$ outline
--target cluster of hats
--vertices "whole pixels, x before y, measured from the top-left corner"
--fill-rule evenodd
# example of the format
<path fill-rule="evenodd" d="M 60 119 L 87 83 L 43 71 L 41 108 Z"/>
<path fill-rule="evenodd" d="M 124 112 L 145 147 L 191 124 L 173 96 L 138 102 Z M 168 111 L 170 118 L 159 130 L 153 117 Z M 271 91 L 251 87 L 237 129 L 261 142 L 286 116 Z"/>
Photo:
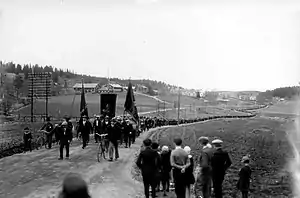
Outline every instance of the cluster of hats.
<path fill-rule="evenodd" d="M 209 138 L 204 136 L 201 136 L 198 140 L 199 142 L 203 144 L 207 144 L 209 142 Z M 216 147 L 220 147 L 222 145 L 223 141 L 219 139 L 216 139 L 212 141 L 212 144 L 216 146 Z"/>

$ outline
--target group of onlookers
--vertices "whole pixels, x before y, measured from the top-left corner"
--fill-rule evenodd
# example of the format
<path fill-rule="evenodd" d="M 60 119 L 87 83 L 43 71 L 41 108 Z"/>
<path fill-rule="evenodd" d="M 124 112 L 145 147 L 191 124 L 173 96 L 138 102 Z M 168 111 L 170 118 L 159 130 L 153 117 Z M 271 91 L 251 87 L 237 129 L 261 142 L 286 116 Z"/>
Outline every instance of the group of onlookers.
<path fill-rule="evenodd" d="M 196 183 L 200 185 L 203 198 L 211 198 L 213 193 L 215 198 L 222 198 L 223 196 L 222 186 L 227 169 L 231 166 L 232 163 L 228 153 L 222 149 L 222 141 L 218 139 L 214 140 L 210 144 L 207 137 L 201 137 L 197 140 L 203 146 L 198 158 L 194 159 L 191 153 L 191 149 L 188 145 L 182 148 L 182 140 L 179 138 L 174 139 L 174 144 L 175 148 L 171 151 L 168 146 L 164 146 L 160 147 L 158 143 L 152 142 L 149 138 L 143 141 L 144 148 L 141 151 L 138 157 L 136 164 L 140 168 L 143 179 L 145 197 L 150 198 L 150 186 L 152 198 L 156 197 L 157 191 L 160 191 L 160 186 L 162 186 L 163 195 L 166 196 L 169 189 L 170 183 L 175 183 L 175 191 L 177 198 L 191 198 L 191 190 Z M 249 190 L 251 174 L 251 170 L 249 166 L 249 157 L 247 155 L 241 159 L 245 166 L 239 171 L 239 179 L 236 187 L 242 192 L 242 197 L 247 198 Z M 194 169 L 194 163 L 196 166 Z"/>

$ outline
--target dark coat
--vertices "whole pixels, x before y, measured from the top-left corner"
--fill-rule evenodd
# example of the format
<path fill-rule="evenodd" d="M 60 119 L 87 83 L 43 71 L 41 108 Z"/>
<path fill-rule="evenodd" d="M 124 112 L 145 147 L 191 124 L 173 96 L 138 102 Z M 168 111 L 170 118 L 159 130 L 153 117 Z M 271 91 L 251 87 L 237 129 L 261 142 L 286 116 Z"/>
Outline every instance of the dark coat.
<path fill-rule="evenodd" d="M 189 156 L 190 163 L 190 165 L 187 169 L 186 167 L 185 173 L 186 181 L 187 184 L 194 184 L 195 182 L 195 178 L 193 173 L 194 169 L 194 160 L 192 156 L 190 158 Z"/>
<path fill-rule="evenodd" d="M 155 151 L 148 147 L 141 151 L 141 152 L 139 155 L 136 163 L 137 165 L 141 170 L 143 177 L 153 177 L 158 174 L 158 172 L 160 165 L 159 158 L 159 154 Z"/>
<path fill-rule="evenodd" d="M 92 130 L 92 124 L 88 121 L 87 120 L 84 126 L 83 121 L 80 121 L 79 123 L 78 132 L 81 132 L 83 138 L 84 137 L 88 137 Z"/>
<path fill-rule="evenodd" d="M 252 172 L 250 167 L 249 166 L 245 166 L 240 170 L 239 175 L 239 179 L 237 183 L 237 188 L 241 191 L 249 191 L 250 185 L 251 174 Z"/>
<path fill-rule="evenodd" d="M 119 131 L 116 125 L 114 127 L 110 126 L 108 126 L 108 140 L 114 143 L 116 143 L 120 135 L 119 136 Z"/>
<path fill-rule="evenodd" d="M 24 131 L 23 137 L 23 141 L 26 142 L 33 140 L 32 139 L 32 133 L 30 132 L 25 133 Z"/>
<path fill-rule="evenodd" d="M 94 132 L 99 133 L 100 133 L 101 129 L 101 125 L 104 125 L 100 122 L 102 121 L 98 119 L 95 119 L 93 123 L 93 126 Z"/>
<path fill-rule="evenodd" d="M 68 126 L 61 126 L 57 128 L 58 132 L 58 136 L 60 143 L 67 143 L 68 141 L 72 141 L 73 136 L 72 132 L 72 128 L 71 128 Z"/>
<path fill-rule="evenodd" d="M 231 165 L 232 163 L 228 153 L 219 148 L 220 149 L 215 150 L 213 154 L 211 162 L 213 177 L 220 177 L 224 178 L 224 176 L 227 170 Z"/>

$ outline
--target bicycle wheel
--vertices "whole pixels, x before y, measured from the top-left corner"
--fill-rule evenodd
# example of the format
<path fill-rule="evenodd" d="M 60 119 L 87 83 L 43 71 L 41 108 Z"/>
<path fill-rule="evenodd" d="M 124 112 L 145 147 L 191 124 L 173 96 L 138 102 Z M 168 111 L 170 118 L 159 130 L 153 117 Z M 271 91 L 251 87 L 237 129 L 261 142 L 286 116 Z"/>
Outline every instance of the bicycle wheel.
<path fill-rule="evenodd" d="M 37 150 L 41 148 L 42 148 L 45 143 L 45 139 L 43 137 L 39 137 L 36 142 L 37 148 L 36 146 Z"/>
<path fill-rule="evenodd" d="M 97 154 L 97 158 L 98 162 L 100 162 L 102 157 L 103 151 L 103 149 L 101 143 L 99 143 Z"/>

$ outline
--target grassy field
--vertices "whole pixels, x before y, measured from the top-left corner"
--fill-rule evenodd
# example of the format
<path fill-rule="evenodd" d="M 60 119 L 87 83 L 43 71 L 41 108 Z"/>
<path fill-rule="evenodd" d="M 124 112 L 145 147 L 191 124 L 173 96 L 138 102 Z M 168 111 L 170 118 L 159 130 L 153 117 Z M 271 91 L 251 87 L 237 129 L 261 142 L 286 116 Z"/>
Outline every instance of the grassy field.
<path fill-rule="evenodd" d="M 63 116 L 67 114 L 68 115 L 79 116 L 80 100 L 80 95 L 67 95 L 63 96 L 52 97 L 49 102 L 48 106 L 49 114 L 58 117 L 59 115 Z M 136 95 L 135 97 L 137 106 L 139 112 L 144 112 L 148 111 L 155 110 L 157 106 L 157 101 L 154 99 L 146 96 L 140 95 Z M 100 98 L 98 94 L 86 94 L 86 101 L 88 105 L 89 114 L 91 115 L 99 113 L 100 109 Z M 117 107 L 116 114 L 123 114 L 126 93 L 119 93 L 117 99 Z M 34 106 L 34 110 L 35 114 L 45 114 L 45 101 L 37 101 Z M 30 115 L 30 105 L 18 111 L 22 115 Z M 72 104 L 74 98 L 74 104 Z M 168 107 L 168 105 L 165 106 Z"/>
<path fill-rule="evenodd" d="M 200 146 L 196 140 L 201 136 L 207 136 L 212 140 L 220 137 L 224 142 L 224 150 L 228 151 L 231 157 L 233 164 L 230 168 L 225 178 L 224 185 L 225 198 L 233 198 L 236 194 L 235 186 L 238 179 L 238 172 L 242 165 L 240 162 L 242 157 L 249 153 L 251 157 L 251 166 L 253 170 L 253 181 L 251 185 L 251 197 L 287 197 L 291 196 L 290 181 L 288 177 L 284 177 L 281 182 L 281 176 L 286 164 L 286 157 L 289 157 L 290 147 L 285 136 L 285 129 L 280 122 L 266 119 L 255 118 L 253 119 L 227 120 L 221 120 L 208 122 L 187 126 L 163 128 L 153 135 L 152 139 L 160 143 L 160 145 L 167 145 L 173 148 L 173 138 L 180 137 L 184 140 L 184 145 L 189 145 L 192 149 L 192 153 L 195 158 L 199 155 L 199 150 Z M 197 191 L 199 194 L 199 186 L 197 186 Z"/>
<path fill-rule="evenodd" d="M 257 117 L 249 119 L 240 119 L 218 120 L 201 123 L 185 126 L 165 128 L 158 129 L 158 132 L 153 134 L 151 138 L 163 145 L 167 145 L 173 148 L 173 138 L 180 137 L 184 140 L 184 145 L 189 145 L 192 149 L 192 153 L 195 158 L 199 155 L 200 146 L 196 140 L 201 136 L 207 136 L 211 140 L 219 138 L 224 141 L 224 150 L 228 151 L 231 157 L 233 164 L 228 171 L 224 183 L 224 188 L 225 198 L 230 198 L 239 195 L 235 187 L 238 177 L 238 172 L 242 165 L 240 161 L 243 156 L 249 154 L 251 157 L 251 165 L 253 172 L 253 181 L 251 184 L 250 198 L 276 197 L 280 198 L 285 197 L 293 197 L 291 186 L 291 178 L 288 172 L 288 160 L 293 158 L 290 145 L 287 139 L 286 133 L 293 125 L 292 119 L 286 119 L 287 114 L 295 118 L 295 110 L 296 102 L 290 100 L 289 102 L 279 103 L 265 109 L 258 110 L 259 114 Z M 276 117 L 280 117 L 285 119 L 271 119 Z M 198 195 L 200 188 L 196 185 Z M 216 115 L 216 108 L 214 110 Z"/>

